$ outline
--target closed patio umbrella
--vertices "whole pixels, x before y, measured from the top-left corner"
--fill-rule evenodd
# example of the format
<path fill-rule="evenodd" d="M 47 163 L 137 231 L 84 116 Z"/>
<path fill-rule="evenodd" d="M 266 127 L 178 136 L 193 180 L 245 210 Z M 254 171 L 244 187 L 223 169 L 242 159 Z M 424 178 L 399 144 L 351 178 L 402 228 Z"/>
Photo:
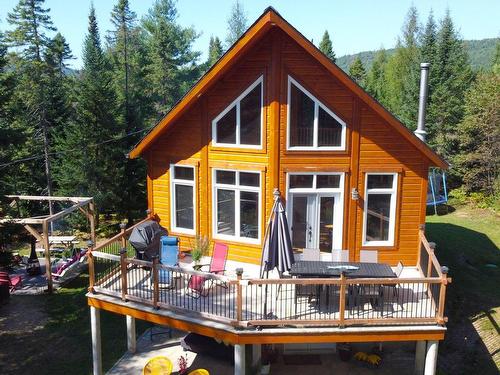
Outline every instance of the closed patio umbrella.
<path fill-rule="evenodd" d="M 273 193 L 274 197 L 274 202 L 270 217 L 268 222 L 261 259 L 261 278 L 263 278 L 265 273 L 267 278 L 270 270 L 277 268 L 280 278 L 285 271 L 289 271 L 293 263 L 295 262 L 286 213 L 281 199 L 279 190 L 275 189 Z M 264 315 L 267 316 L 267 289 L 268 285 L 266 284 L 265 290 Z"/>
<path fill-rule="evenodd" d="M 284 271 L 289 271 L 294 261 L 294 256 L 291 241 L 288 223 L 284 206 L 281 199 L 279 190 L 275 189 L 273 194 L 274 196 L 274 202 L 267 228 L 261 260 L 261 277 L 264 277 L 264 272 L 267 274 L 275 268 L 279 271 L 280 278 Z"/>

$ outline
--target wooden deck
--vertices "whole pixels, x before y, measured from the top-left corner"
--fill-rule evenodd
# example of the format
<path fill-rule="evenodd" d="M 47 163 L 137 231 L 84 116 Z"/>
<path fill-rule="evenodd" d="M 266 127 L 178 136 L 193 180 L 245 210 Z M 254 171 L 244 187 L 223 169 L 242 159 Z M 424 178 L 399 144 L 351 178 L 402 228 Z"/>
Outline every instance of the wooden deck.
<path fill-rule="evenodd" d="M 135 314 L 137 305 L 153 311 L 148 317 L 151 321 L 167 320 L 170 325 L 180 320 L 193 319 L 207 328 L 217 324 L 238 329 L 238 334 L 259 329 L 323 328 L 368 327 L 410 327 L 415 326 L 444 327 L 446 320 L 444 313 L 446 287 L 449 282 L 445 268 L 441 267 L 422 232 L 419 262 L 415 267 L 405 267 L 400 277 L 376 278 L 357 277 L 352 279 L 341 273 L 340 277 L 322 278 L 299 278 L 271 276 L 265 279 L 260 278 L 259 266 L 231 261 L 227 262 L 225 276 L 207 273 L 193 270 L 192 264 L 183 259 L 178 267 L 170 267 L 160 264 L 157 257 L 151 262 L 136 259 L 122 249 L 127 249 L 127 232 L 123 232 L 89 252 L 89 302 L 100 300 L 105 296 L 105 302 L 110 310 L 124 314 Z M 191 278 L 202 278 L 204 288 L 195 290 L 189 287 Z"/>

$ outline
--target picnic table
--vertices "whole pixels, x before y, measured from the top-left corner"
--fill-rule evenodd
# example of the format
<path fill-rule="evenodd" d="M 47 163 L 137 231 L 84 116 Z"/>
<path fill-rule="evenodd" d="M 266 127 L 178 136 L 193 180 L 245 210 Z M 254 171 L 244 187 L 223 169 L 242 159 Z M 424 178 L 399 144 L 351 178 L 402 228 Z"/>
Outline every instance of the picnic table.
<path fill-rule="evenodd" d="M 388 264 L 380 263 L 343 262 L 307 261 L 298 261 L 292 265 L 290 272 L 289 272 L 291 276 L 306 278 L 340 278 L 342 271 L 347 278 L 391 278 L 396 276 L 392 269 Z M 326 302 L 328 306 L 329 303 L 329 285 L 327 285 Z M 317 291 L 317 301 L 319 301 L 320 287 L 318 284 Z M 348 294 L 353 295 L 353 289 Z"/>
<path fill-rule="evenodd" d="M 53 245 L 62 245 L 63 249 L 52 249 L 49 251 L 57 252 L 61 252 L 65 249 L 69 249 L 73 247 L 73 245 L 78 244 L 79 242 L 76 238 L 76 236 L 49 236 L 49 248 Z M 39 253 L 43 254 L 45 250 L 44 249 L 43 247 L 38 247 L 34 250 L 38 253 Z"/>

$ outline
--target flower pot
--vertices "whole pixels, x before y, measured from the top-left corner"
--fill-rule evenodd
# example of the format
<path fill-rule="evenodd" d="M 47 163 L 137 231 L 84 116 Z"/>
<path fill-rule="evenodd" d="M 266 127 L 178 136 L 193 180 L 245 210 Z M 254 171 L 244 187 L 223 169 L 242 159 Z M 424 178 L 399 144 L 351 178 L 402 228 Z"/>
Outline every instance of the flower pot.
<path fill-rule="evenodd" d="M 346 344 L 341 344 L 337 345 L 337 350 L 340 360 L 345 361 L 349 361 L 352 356 L 352 349 L 350 345 Z"/>

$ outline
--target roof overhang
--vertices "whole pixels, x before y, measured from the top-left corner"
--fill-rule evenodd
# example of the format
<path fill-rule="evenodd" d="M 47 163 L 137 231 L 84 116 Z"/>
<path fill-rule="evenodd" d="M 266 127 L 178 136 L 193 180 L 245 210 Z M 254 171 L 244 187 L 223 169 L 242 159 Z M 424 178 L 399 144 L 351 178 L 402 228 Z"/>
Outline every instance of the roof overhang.
<path fill-rule="evenodd" d="M 267 33 L 272 27 L 278 27 L 289 36 L 355 94 L 367 105 L 372 109 L 421 152 L 430 160 L 431 165 L 445 169 L 449 166 L 447 162 L 416 136 L 393 115 L 354 81 L 340 68 L 327 57 L 313 44 L 271 7 L 269 7 L 226 53 L 222 57 L 158 123 L 134 148 L 129 154 L 129 158 L 138 158 L 152 143 L 161 134 L 196 102 L 198 98 L 210 89 L 217 80 L 233 66 L 239 58 Z"/>

